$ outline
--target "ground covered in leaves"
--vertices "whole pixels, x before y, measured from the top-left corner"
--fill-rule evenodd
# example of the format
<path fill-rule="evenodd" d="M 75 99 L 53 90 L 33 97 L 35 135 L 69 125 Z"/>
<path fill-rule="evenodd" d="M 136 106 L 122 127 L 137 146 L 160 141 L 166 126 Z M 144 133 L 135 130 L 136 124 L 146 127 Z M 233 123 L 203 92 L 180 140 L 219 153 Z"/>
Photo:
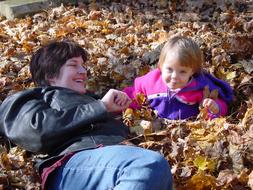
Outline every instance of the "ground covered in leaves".
<path fill-rule="evenodd" d="M 213 1 L 205 0 L 193 1 L 138 0 L 134 1 L 93 2 L 88 5 L 80 3 L 76 6 L 62 6 L 47 10 L 24 19 L 7 20 L 0 16 L 0 101 L 4 100 L 7 96 L 21 90 L 33 87 L 28 69 L 28 65 L 32 52 L 52 40 L 59 39 L 73 39 L 89 51 L 90 57 L 88 65 L 91 75 L 88 85 L 89 89 L 101 94 L 111 87 L 120 89 L 131 83 L 134 77 L 144 74 L 156 66 L 161 47 L 168 37 L 174 34 L 179 34 L 191 37 L 199 43 L 205 55 L 205 69 L 216 76 L 230 83 L 235 92 L 235 102 L 230 106 L 230 116 L 210 121 L 203 119 L 204 112 L 195 121 L 170 121 L 156 117 L 145 102 L 145 97 L 140 97 L 137 101 L 143 106 L 139 111 L 127 110 L 123 115 L 124 120 L 134 134 L 129 137 L 131 142 L 142 147 L 159 151 L 165 156 L 172 168 L 175 189 L 253 189 L 253 47 L 253 4 L 251 0 L 237 1 Z M 0 148 L 0 189 L 39 189 L 39 179 L 33 169 L 33 155 L 0 138 L 2 146 Z"/>

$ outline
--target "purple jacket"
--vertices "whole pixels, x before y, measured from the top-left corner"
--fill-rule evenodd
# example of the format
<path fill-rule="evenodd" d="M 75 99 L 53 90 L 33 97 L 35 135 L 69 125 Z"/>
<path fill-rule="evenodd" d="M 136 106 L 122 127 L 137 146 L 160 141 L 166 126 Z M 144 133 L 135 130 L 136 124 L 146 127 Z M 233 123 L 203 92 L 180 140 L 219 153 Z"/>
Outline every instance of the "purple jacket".
<path fill-rule="evenodd" d="M 183 88 L 179 91 L 175 93 L 170 91 L 166 84 L 162 81 L 161 73 L 159 69 L 155 69 L 143 76 L 136 78 L 134 82 L 134 86 L 128 87 L 123 90 L 128 94 L 130 98 L 134 99 L 136 95 L 141 93 L 147 96 L 150 106 L 154 109 L 158 111 L 158 116 L 163 118 L 174 119 L 185 119 L 198 116 L 199 110 L 199 106 L 203 99 L 203 90 L 206 85 L 208 85 L 210 90 L 218 89 L 219 93 L 219 96 L 217 100 L 215 100 L 218 104 L 220 108 L 220 112 L 216 115 L 209 113 L 210 118 L 227 115 L 227 104 L 233 100 L 233 92 L 230 86 L 225 82 L 216 78 L 204 71 L 200 74 L 193 76 L 192 80 Z M 132 104 L 131 107 L 135 109 L 137 105 Z"/>

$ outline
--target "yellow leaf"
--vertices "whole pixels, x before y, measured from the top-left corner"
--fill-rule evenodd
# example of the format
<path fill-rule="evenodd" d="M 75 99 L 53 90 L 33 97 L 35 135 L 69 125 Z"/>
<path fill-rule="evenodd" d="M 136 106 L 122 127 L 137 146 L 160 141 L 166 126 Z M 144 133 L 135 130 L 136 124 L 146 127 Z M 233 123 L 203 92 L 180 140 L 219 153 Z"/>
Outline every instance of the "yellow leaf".
<path fill-rule="evenodd" d="M 227 72 L 226 75 L 226 80 L 230 81 L 231 80 L 237 77 L 236 72 L 237 71 L 232 71 L 234 72 Z"/>
<path fill-rule="evenodd" d="M 109 34 L 111 34 L 113 31 L 109 29 L 105 28 L 106 29 L 102 29 L 101 32 L 102 33 L 106 35 Z"/>
<path fill-rule="evenodd" d="M 197 120 L 202 119 L 206 120 L 208 117 L 208 108 L 204 107 L 200 107 L 199 109 L 200 109 L 199 113 L 197 117 Z"/>
<path fill-rule="evenodd" d="M 196 167 L 200 170 L 204 171 L 206 168 L 206 159 L 205 158 L 201 156 L 197 156 L 194 161 L 195 162 L 193 162 Z"/>
<path fill-rule="evenodd" d="M 134 114 L 134 110 L 130 108 L 127 108 L 123 113 L 123 119 L 124 125 L 125 123 L 128 127 L 132 127 L 133 125 Z"/>
<path fill-rule="evenodd" d="M 129 108 L 128 108 L 124 111 L 123 116 L 123 118 L 128 118 L 133 117 L 134 112 L 133 109 Z"/>
<path fill-rule="evenodd" d="M 194 164 L 198 169 L 203 171 L 208 170 L 211 172 L 213 172 L 215 170 L 216 166 L 216 159 L 209 160 L 205 157 L 198 155 L 193 162 Z"/>
<path fill-rule="evenodd" d="M 139 105 L 143 105 L 146 101 L 146 96 L 143 94 L 137 94 L 136 96 L 136 100 Z"/>

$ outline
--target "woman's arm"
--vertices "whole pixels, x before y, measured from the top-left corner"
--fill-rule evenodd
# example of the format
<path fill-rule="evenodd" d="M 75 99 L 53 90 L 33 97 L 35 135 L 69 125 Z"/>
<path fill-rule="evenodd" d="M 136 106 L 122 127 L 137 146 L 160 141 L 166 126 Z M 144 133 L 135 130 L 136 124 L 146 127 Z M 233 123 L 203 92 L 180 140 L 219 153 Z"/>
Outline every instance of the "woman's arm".
<path fill-rule="evenodd" d="M 83 133 L 86 133 L 93 129 L 91 125 L 95 122 L 108 118 L 108 113 L 104 105 L 99 99 L 86 104 L 80 104 L 74 107 L 68 106 L 61 109 L 55 109 L 50 106 L 49 102 L 45 102 L 45 98 L 38 98 L 33 91 L 28 91 L 25 93 L 21 93 L 10 97 L 5 100 L 0 107 L 0 134 L 5 136 L 11 140 L 12 142 L 21 146 L 27 150 L 34 152 L 46 152 L 56 146 L 61 145 L 65 139 L 66 141 Z M 70 99 L 66 99 L 66 101 L 71 101 L 71 97 Z"/>

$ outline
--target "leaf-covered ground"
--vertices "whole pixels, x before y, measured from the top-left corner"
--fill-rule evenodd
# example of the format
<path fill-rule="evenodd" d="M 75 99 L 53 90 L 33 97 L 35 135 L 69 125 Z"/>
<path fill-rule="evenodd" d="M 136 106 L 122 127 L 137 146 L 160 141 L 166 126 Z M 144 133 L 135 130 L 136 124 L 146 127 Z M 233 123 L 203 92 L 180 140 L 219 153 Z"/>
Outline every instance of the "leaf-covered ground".
<path fill-rule="evenodd" d="M 181 0 L 177 1 L 155 0 L 137 0 L 135 1 L 118 1 L 99 3 L 94 2 L 88 5 L 80 3 L 76 6 L 61 6 L 53 9 L 49 9 L 24 19 L 7 20 L 0 16 L 0 101 L 4 100 L 7 96 L 21 90 L 33 87 L 28 69 L 28 65 L 32 52 L 52 40 L 68 38 L 74 40 L 87 49 L 90 54 L 89 66 L 91 77 L 88 88 L 102 94 L 111 87 L 120 89 L 131 83 L 135 76 L 144 74 L 156 66 L 161 47 L 168 37 L 176 33 L 192 37 L 199 43 L 204 53 L 206 62 L 205 67 L 209 72 L 220 78 L 229 82 L 234 89 L 236 97 L 230 108 L 230 116 L 209 121 L 203 119 L 204 111 L 196 121 L 172 121 L 156 118 L 147 105 L 136 112 L 128 109 L 124 114 L 124 120 L 136 134 L 131 134 L 130 141 L 139 146 L 150 149 L 159 151 L 166 157 L 172 168 L 175 189 L 253 189 L 253 55 L 253 4 L 251 0 L 217 1 L 209 0 L 189 1 Z M 33 169 L 34 156 L 0 138 L 1 143 L 0 150 L 0 189 L 39 189 L 39 179 Z M 143 104 L 142 96 L 138 101 Z"/>

